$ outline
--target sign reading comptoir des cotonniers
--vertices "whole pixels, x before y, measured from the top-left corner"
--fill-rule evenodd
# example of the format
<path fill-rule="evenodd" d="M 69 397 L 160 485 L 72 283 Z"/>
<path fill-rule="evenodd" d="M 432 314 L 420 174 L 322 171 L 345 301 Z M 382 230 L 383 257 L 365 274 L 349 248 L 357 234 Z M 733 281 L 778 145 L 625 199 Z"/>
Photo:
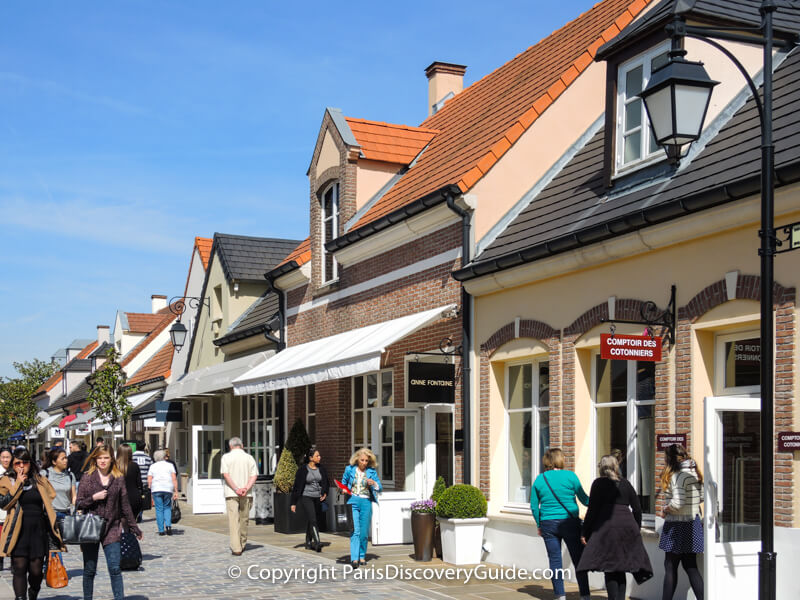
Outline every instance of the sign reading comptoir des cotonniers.
<path fill-rule="evenodd" d="M 660 361 L 662 357 L 662 339 L 658 337 L 627 335 L 621 335 L 601 334 L 601 358 L 615 360 L 649 361 L 656 362 Z"/>

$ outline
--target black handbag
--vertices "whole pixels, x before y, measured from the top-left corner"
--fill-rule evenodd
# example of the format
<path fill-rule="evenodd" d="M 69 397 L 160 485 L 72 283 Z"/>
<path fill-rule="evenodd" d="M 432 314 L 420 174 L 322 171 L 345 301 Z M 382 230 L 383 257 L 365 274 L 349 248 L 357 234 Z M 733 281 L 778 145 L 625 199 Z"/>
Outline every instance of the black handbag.
<path fill-rule="evenodd" d="M 92 513 L 76 513 L 67 516 L 63 519 L 62 526 L 62 541 L 66 544 L 97 543 L 101 541 L 105 532 L 106 522 L 104 518 Z"/>
<path fill-rule="evenodd" d="M 178 500 L 173 500 L 171 510 L 171 520 L 172 524 L 176 524 L 180 521 L 182 516 L 181 511 Z"/>
<path fill-rule="evenodd" d="M 122 532 L 120 540 L 120 550 L 121 554 L 120 563 L 121 570 L 138 570 L 142 563 L 142 554 L 139 542 L 135 536 L 128 532 Z"/>

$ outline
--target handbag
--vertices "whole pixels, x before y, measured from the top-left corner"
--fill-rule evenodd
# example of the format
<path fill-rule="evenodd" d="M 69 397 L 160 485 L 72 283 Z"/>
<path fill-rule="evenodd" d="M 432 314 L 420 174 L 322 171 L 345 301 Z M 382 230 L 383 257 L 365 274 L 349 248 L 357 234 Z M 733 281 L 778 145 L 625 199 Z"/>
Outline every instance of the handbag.
<path fill-rule="evenodd" d="M 50 551 L 49 555 L 46 578 L 46 584 L 48 587 L 57 589 L 66 587 L 68 584 L 68 577 L 66 569 L 62 561 L 60 553 L 56 551 Z"/>
<path fill-rule="evenodd" d="M 66 544 L 97 543 L 100 542 L 105 531 L 106 524 L 106 520 L 98 515 L 91 513 L 75 513 L 65 517 L 62 523 L 62 541 Z"/>
<path fill-rule="evenodd" d="M 173 499 L 172 501 L 171 514 L 171 520 L 172 524 L 176 524 L 180 521 L 182 516 L 180 507 L 178 501 Z"/>
<path fill-rule="evenodd" d="M 129 532 L 122 532 L 120 540 L 120 568 L 123 570 L 138 570 L 142 563 L 142 554 L 140 545 L 137 537 Z"/>
<path fill-rule="evenodd" d="M 637 584 L 640 585 L 652 578 L 654 576 L 653 572 L 642 569 L 636 572 L 632 573 L 634 579 Z"/>
<path fill-rule="evenodd" d="M 549 483 L 543 472 L 542 477 L 553 495 L 557 501 L 561 506 L 567 513 L 571 518 L 576 519 L 580 521 L 579 515 L 577 514 L 573 515 L 567 508 L 561 500 L 555 493 L 553 489 Z"/>

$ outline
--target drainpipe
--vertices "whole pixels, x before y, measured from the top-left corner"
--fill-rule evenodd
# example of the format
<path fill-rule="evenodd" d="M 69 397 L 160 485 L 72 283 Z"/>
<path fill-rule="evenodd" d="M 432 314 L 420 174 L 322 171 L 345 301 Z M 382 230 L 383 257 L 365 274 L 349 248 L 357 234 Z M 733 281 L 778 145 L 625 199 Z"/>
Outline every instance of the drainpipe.
<path fill-rule="evenodd" d="M 466 485 L 471 483 L 471 397 L 471 370 L 470 359 L 471 355 L 472 323 L 471 297 L 462 283 L 461 287 L 462 351 L 462 421 L 463 443 L 463 480 Z M 457 214 L 462 220 L 462 250 L 461 267 L 462 269 L 471 261 L 471 218 L 474 207 L 467 210 L 456 203 L 456 196 L 448 194 L 446 201 L 448 208 Z"/>
<path fill-rule="evenodd" d="M 286 307 L 286 300 L 285 293 L 281 290 L 275 287 L 273 278 L 268 273 L 264 275 L 267 282 L 268 290 L 277 294 L 279 306 L 278 311 L 280 322 L 280 339 L 278 340 L 274 337 L 265 333 L 265 337 L 271 341 L 276 342 L 277 346 L 277 352 L 282 351 L 286 346 L 285 341 L 286 335 L 286 323 L 285 319 Z"/>

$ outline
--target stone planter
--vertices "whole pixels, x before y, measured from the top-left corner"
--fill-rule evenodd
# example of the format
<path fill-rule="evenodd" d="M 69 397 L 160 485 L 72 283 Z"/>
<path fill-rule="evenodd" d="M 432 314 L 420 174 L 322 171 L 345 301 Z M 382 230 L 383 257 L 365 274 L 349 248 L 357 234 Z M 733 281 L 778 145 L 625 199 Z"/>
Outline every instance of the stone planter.
<path fill-rule="evenodd" d="M 284 533 L 289 534 L 304 533 L 306 530 L 306 522 L 301 509 L 293 513 L 290 509 L 290 494 L 275 492 L 273 505 L 274 513 L 274 529 L 276 533 Z"/>
<path fill-rule="evenodd" d="M 434 533 L 436 518 L 434 513 L 420 513 L 411 511 L 411 525 L 415 556 L 415 560 L 420 561 L 428 562 L 432 560 L 433 547 L 434 543 Z"/>
<path fill-rule="evenodd" d="M 482 560 L 482 550 L 483 534 L 488 518 L 457 519 L 450 519 L 439 517 L 442 539 L 443 561 L 450 564 L 458 565 L 479 564 Z"/>

